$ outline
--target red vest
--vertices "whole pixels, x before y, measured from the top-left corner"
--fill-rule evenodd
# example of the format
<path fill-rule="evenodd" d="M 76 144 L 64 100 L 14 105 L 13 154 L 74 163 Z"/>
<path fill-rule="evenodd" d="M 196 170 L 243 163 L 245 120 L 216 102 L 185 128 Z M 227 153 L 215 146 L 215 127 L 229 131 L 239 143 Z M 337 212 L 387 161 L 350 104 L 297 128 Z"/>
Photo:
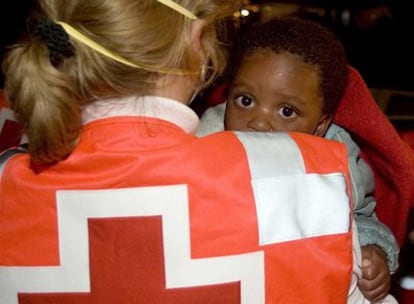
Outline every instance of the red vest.
<path fill-rule="evenodd" d="M 302 134 L 236 134 L 228 131 L 199 139 L 187 134 L 169 122 L 149 118 L 119 117 L 98 120 L 85 126 L 79 145 L 67 159 L 49 168 L 30 169 L 28 155 L 20 154 L 9 159 L 3 169 L 0 190 L 0 303 L 181 303 L 307 303 L 345 303 L 351 278 L 352 266 L 352 236 L 350 230 L 351 215 L 347 190 L 348 176 L 347 152 L 342 144 Z"/>

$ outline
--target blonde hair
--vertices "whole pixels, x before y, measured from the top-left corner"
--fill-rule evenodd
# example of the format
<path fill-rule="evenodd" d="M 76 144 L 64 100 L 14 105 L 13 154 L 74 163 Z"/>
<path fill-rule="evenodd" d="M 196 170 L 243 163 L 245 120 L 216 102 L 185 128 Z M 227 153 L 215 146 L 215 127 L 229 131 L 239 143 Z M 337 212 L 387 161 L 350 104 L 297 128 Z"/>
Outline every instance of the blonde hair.
<path fill-rule="evenodd" d="M 199 61 L 191 47 L 190 33 L 192 20 L 155 0 L 87 0 L 73 0 L 65 2 L 54 0 L 39 0 L 34 15 L 68 24 L 100 45 L 142 68 L 128 66 L 105 56 L 74 39 L 69 39 L 74 48 L 74 55 L 66 58 L 57 66 L 52 65 L 46 43 L 33 35 L 28 35 L 8 51 L 3 62 L 3 69 L 5 77 L 5 93 L 12 105 L 18 119 L 23 125 L 29 141 L 29 151 L 32 161 L 39 164 L 48 164 L 64 159 L 74 148 L 81 129 L 81 109 L 83 105 L 103 98 L 150 94 L 156 84 L 157 79 L 167 72 L 179 70 L 201 72 Z M 213 78 L 222 72 L 225 66 L 226 52 L 216 37 L 218 23 L 235 11 L 238 1 L 220 0 L 176 0 L 175 2 L 206 22 L 201 37 L 201 45 L 204 53 L 211 63 Z"/>

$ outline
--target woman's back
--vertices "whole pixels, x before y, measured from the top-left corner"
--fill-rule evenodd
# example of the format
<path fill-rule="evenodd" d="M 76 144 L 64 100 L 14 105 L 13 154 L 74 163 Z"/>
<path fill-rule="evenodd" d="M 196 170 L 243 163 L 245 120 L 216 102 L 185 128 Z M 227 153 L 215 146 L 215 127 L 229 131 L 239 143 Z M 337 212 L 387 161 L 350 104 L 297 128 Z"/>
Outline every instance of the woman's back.
<path fill-rule="evenodd" d="M 300 137 L 275 137 L 275 146 L 267 144 L 266 155 L 275 149 L 275 164 L 264 159 L 266 166 L 277 166 L 284 161 L 290 161 L 289 165 L 272 173 L 257 167 L 249 168 L 249 158 L 257 157 L 249 146 L 248 138 L 240 140 L 234 133 L 227 132 L 199 139 L 188 133 L 190 125 L 178 123 L 179 115 L 172 115 L 169 119 L 157 117 L 138 117 L 130 115 L 97 119 L 86 124 L 78 146 L 68 158 L 45 170 L 41 167 L 30 169 L 28 154 L 19 154 L 8 160 L 4 168 L 0 192 L 2 198 L 0 254 L 2 285 L 2 297 L 13 296 L 17 287 L 25 300 L 66 299 L 71 302 L 78 296 L 61 294 L 65 292 L 87 292 L 84 296 L 90 301 L 101 294 L 118 303 L 130 303 L 132 296 L 139 303 L 157 303 L 157 296 L 163 304 L 169 296 L 181 303 L 191 303 L 195 296 L 203 302 L 216 301 L 251 303 L 250 299 L 281 297 L 287 301 L 292 299 L 291 291 L 305 290 L 298 301 L 320 303 L 333 303 L 332 294 L 342 303 L 348 290 L 349 277 L 345 275 L 352 267 L 351 252 L 343 250 L 343 246 L 350 246 L 349 213 L 341 212 L 329 222 L 321 209 L 325 200 L 334 195 L 336 203 L 329 202 L 331 208 L 349 208 L 345 178 L 340 172 L 346 172 L 346 155 L 342 145 Z M 287 185 L 320 184 L 312 178 L 303 178 L 305 173 L 319 173 L 318 178 L 328 181 L 333 190 L 322 189 L 325 199 L 314 197 L 321 205 L 312 207 L 316 214 L 309 213 L 291 214 L 285 200 L 294 197 Z M 312 164 L 311 147 L 323 149 L 327 155 L 324 164 Z M 312 203 L 312 195 L 303 188 L 302 192 L 307 199 L 288 202 L 299 210 L 303 207 L 295 204 Z M 293 220 L 302 215 L 301 232 L 280 222 Z M 320 253 L 325 251 L 336 255 L 333 263 L 320 263 Z M 321 218 L 327 230 L 318 232 L 319 237 L 308 237 L 319 228 Z M 188 122 L 193 114 L 183 106 L 176 114 L 188 115 Z M 28 278 L 15 285 L 8 275 Z M 265 201 L 270 189 L 275 192 L 270 196 L 281 201 Z M 8 270 L 10 266 L 23 267 L 15 272 Z M 172 287 L 194 286 L 187 291 Z M 290 146 L 289 154 L 283 155 L 285 145 Z M 135 287 L 127 292 L 125 282 Z M 285 193 L 277 194 L 281 188 L 285 187 Z M 342 154 L 344 162 L 336 162 Z M 167 287 L 165 296 L 159 293 Z M 35 273 L 34 281 L 28 273 Z M 165 278 L 167 286 L 161 284 Z"/>

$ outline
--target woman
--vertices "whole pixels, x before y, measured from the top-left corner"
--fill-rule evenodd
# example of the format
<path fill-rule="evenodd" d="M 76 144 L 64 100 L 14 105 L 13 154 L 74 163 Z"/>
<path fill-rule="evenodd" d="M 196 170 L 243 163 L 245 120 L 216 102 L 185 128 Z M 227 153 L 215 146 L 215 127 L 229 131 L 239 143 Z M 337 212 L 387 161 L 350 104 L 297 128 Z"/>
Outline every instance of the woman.
<path fill-rule="evenodd" d="M 347 185 L 348 179 L 346 149 L 340 144 L 297 134 L 266 134 L 262 136 L 224 132 L 200 139 L 193 136 L 199 120 L 187 105 L 198 90 L 214 79 L 224 66 L 225 54 L 216 36 L 219 22 L 232 14 L 238 4 L 228 0 L 132 1 L 75 0 L 70 2 L 38 0 L 39 7 L 33 15 L 30 34 L 9 52 L 4 62 L 5 92 L 28 137 L 28 153 L 15 154 L 3 163 L 0 190 L 0 303 L 77 303 L 81 301 L 89 303 L 275 303 L 342 303 L 347 299 L 352 266 L 352 239 Z M 337 216 L 326 222 L 326 203 Z M 291 212 L 296 210 L 307 210 L 299 215 Z M 322 155 L 313 156 L 316 148 Z M 275 157 L 267 157 L 272 150 Z"/>

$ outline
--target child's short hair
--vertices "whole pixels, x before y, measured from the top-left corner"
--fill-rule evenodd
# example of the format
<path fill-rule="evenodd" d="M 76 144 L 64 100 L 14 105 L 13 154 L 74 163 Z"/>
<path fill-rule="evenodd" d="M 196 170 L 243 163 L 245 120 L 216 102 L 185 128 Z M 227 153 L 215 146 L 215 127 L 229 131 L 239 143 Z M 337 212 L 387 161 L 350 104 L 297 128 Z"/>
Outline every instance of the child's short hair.
<path fill-rule="evenodd" d="M 346 53 L 342 44 L 330 30 L 317 22 L 297 17 L 280 17 L 261 24 L 253 26 L 245 33 L 241 35 L 239 42 L 234 44 L 226 74 L 227 80 L 232 82 L 244 57 L 254 54 L 258 50 L 270 50 L 278 54 L 287 52 L 298 55 L 303 58 L 304 62 L 317 66 L 319 71 L 320 79 L 320 91 L 323 98 L 324 106 L 323 111 L 327 114 L 332 114 L 334 113 L 343 93 L 345 87 L 348 72 L 347 65 Z"/>

